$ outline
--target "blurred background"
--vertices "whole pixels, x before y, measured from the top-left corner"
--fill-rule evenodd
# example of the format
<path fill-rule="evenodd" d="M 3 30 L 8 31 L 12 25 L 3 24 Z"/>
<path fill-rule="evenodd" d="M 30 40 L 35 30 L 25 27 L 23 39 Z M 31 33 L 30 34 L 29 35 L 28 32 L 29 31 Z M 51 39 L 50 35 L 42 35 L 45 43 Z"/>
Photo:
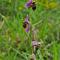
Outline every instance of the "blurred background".
<path fill-rule="evenodd" d="M 30 57 L 32 53 L 32 47 L 31 43 L 32 39 L 32 34 L 30 30 L 30 33 L 26 33 L 24 30 L 23 25 L 24 20 L 27 14 L 29 14 L 29 16 L 31 24 L 36 30 L 37 31 L 35 35 L 36 35 L 36 38 L 35 39 L 40 42 L 43 42 L 43 44 L 41 44 L 36 53 L 36 60 L 60 60 L 60 0 L 34 0 L 36 3 L 36 9 L 34 12 L 31 8 L 27 9 L 26 10 L 25 5 L 28 0 L 0 0 L 0 60 L 30 60 Z"/>

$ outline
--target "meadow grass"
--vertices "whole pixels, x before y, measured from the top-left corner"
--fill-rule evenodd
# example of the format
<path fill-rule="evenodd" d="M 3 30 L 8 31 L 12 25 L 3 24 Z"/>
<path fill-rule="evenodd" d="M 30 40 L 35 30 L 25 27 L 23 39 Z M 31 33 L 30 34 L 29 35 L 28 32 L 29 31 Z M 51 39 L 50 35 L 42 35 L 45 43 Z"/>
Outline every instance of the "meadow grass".
<path fill-rule="evenodd" d="M 27 9 L 26 10 L 25 5 L 27 1 L 28 0 L 0 0 L 0 60 L 30 60 L 32 52 L 32 47 L 31 43 L 32 39 L 32 34 L 30 30 L 30 33 L 26 33 L 22 25 L 23 25 L 23 22 L 27 14 L 29 14 L 29 16 L 32 27 L 36 29 L 37 30 L 36 37 L 36 41 L 37 39 L 40 43 L 42 40 L 43 44 L 42 43 L 36 53 L 36 60 L 60 60 L 60 0 L 35 0 L 36 2 L 36 9 L 34 12 L 31 8 Z"/>

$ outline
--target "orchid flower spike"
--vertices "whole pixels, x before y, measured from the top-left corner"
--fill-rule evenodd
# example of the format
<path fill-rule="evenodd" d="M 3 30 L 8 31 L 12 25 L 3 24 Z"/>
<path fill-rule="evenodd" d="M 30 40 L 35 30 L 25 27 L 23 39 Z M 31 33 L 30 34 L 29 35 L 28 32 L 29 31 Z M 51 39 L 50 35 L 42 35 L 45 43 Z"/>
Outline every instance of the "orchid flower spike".
<path fill-rule="evenodd" d="M 29 16 L 27 15 L 23 24 L 23 28 L 24 28 L 26 32 L 29 32 L 30 28 Z"/>

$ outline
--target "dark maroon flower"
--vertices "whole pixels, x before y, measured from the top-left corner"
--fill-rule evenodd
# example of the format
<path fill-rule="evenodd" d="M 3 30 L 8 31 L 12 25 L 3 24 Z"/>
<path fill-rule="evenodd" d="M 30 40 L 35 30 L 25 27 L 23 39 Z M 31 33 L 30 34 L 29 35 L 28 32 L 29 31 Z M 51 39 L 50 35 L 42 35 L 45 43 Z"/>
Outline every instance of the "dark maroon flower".
<path fill-rule="evenodd" d="M 36 54 L 38 49 L 41 44 L 42 43 L 35 40 L 32 41 L 33 53 Z"/>
<path fill-rule="evenodd" d="M 29 32 L 30 28 L 29 16 L 27 15 L 23 24 L 23 26 L 26 32 Z"/>
<path fill-rule="evenodd" d="M 31 7 L 34 11 L 36 8 L 36 6 L 35 1 L 29 0 L 30 1 L 26 3 L 25 7 L 27 8 Z"/>
<path fill-rule="evenodd" d="M 33 10 L 37 9 L 36 8 L 36 6 L 35 2 L 32 2 L 32 6 L 31 4 Z"/>

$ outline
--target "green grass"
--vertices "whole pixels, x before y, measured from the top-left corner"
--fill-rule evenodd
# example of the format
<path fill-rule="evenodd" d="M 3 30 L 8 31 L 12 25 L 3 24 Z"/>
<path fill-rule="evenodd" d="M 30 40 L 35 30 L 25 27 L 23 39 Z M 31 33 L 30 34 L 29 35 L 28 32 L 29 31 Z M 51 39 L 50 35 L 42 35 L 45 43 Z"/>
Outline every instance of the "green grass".
<path fill-rule="evenodd" d="M 29 9 L 25 9 L 25 7 L 24 7 L 26 2 L 28 1 L 26 0 L 0 0 L 0 60 L 30 60 L 31 57 L 30 57 L 32 53 L 32 48 L 31 44 L 32 38 L 32 34 L 30 30 L 30 33 L 26 33 L 24 30 L 23 26 L 22 26 L 26 15 L 29 14 L 30 21 L 32 26 L 36 28 L 37 32 L 36 35 L 36 39 L 41 42 L 42 41 L 43 43 L 39 48 L 37 51 L 36 56 L 36 60 L 60 60 L 60 2 L 59 0 L 49 0 L 51 1 L 45 0 L 47 1 L 43 0 L 36 0 L 36 4 L 37 6 L 35 11 L 33 11 L 30 7 Z M 50 5 L 48 4 L 47 3 L 47 2 L 51 3 Z M 16 42 L 20 41 L 19 42 L 19 43 Z M 51 2 L 53 1 L 53 3 Z"/>

